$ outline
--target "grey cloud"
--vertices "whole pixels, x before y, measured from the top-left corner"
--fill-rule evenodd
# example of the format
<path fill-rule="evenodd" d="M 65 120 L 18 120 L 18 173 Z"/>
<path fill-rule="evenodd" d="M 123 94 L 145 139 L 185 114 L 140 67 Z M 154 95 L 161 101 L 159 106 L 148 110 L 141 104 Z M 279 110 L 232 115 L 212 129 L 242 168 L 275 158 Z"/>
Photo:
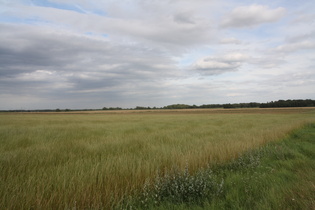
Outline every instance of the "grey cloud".
<path fill-rule="evenodd" d="M 300 24 L 314 24 L 315 20 L 315 14 L 311 14 L 307 12 L 303 11 L 302 11 L 292 20 L 291 24 L 295 24 L 293 25 Z M 314 8 L 310 5 L 311 6 L 305 8 L 311 9 Z"/>
<path fill-rule="evenodd" d="M 247 61 L 251 64 L 256 65 L 259 67 L 266 68 L 266 69 L 270 68 L 274 68 L 279 67 L 282 65 L 287 63 L 287 62 L 284 58 L 284 57 L 276 53 L 268 52 L 266 52 L 266 55 L 259 57 L 251 57 L 251 59 Z"/>
<path fill-rule="evenodd" d="M 148 89 L 155 88 L 154 84 L 159 84 L 162 79 L 181 77 L 174 62 L 167 56 L 161 52 L 152 50 L 140 45 L 128 45 L 111 43 L 105 39 L 96 39 L 86 36 L 80 36 L 69 33 L 63 33 L 63 31 L 43 31 L 42 27 L 37 28 L 32 26 L 18 25 L 2 25 L 6 32 L 11 31 L 11 36 L 7 37 L 5 33 L 0 32 L 0 38 L 5 41 L 0 43 L 1 62 L 0 63 L 0 84 L 1 94 L 25 94 L 30 93 L 39 97 L 45 97 L 49 92 L 49 95 L 57 95 L 69 99 L 69 94 L 72 95 L 77 93 L 86 94 L 97 94 L 105 99 L 107 95 L 114 92 L 122 97 L 122 94 L 128 90 L 141 94 L 141 88 Z M 23 43 L 20 46 L 17 42 Z M 144 83 L 148 87 L 143 87 Z"/>
<path fill-rule="evenodd" d="M 307 40 L 303 41 L 295 43 L 289 43 L 276 47 L 276 51 L 281 52 L 287 53 L 289 52 L 293 52 L 301 50 L 311 49 L 315 49 L 315 40 Z"/>
<path fill-rule="evenodd" d="M 242 41 L 237 39 L 233 37 L 229 37 L 231 38 L 224 38 L 220 40 L 220 43 L 223 44 L 234 44 L 239 45 L 237 44 L 242 44 Z"/>
<path fill-rule="evenodd" d="M 312 39 L 315 39 L 315 31 L 309 31 L 311 32 L 301 34 L 293 35 L 295 36 L 290 36 L 285 39 L 285 41 L 290 43 L 293 42 L 299 42 Z"/>
<path fill-rule="evenodd" d="M 226 72 L 233 71 L 237 70 L 249 57 L 247 55 L 240 53 L 229 53 L 227 54 L 222 56 L 214 57 L 208 57 L 197 60 L 193 65 L 192 69 L 196 70 L 203 74 L 208 75 L 214 75 L 221 74 Z"/>
<path fill-rule="evenodd" d="M 315 49 L 315 31 L 310 31 L 312 32 L 301 34 L 299 34 L 294 36 L 290 36 L 285 39 L 285 43 L 276 47 L 275 50 L 276 52 L 285 53 L 295 52 L 295 51 L 311 49 Z"/>
<path fill-rule="evenodd" d="M 193 18 L 192 19 L 192 14 L 188 12 L 181 12 L 183 13 L 178 13 L 173 16 L 174 21 L 180 24 L 195 24 L 195 22 Z"/>
<path fill-rule="evenodd" d="M 288 72 L 276 75 L 277 76 L 269 77 L 261 79 L 260 84 L 261 88 L 263 88 L 273 94 L 275 98 L 280 96 L 285 99 L 294 98 L 308 98 L 314 96 L 313 85 L 314 87 L 315 77 L 314 73 L 310 72 L 305 72 L 301 73 L 297 71 L 291 71 L 293 72 Z"/>
<path fill-rule="evenodd" d="M 280 20 L 284 15 L 285 9 L 281 8 L 278 2 L 272 5 L 279 5 L 274 8 L 258 5 L 236 8 L 224 17 L 221 22 L 216 20 L 226 12 L 227 5 L 240 5 L 237 1 L 224 2 L 203 0 L 187 1 L 179 0 L 153 1 L 141 0 L 116 2 L 112 1 L 97 1 L 71 0 L 66 3 L 61 0 L 50 1 L 82 8 L 81 12 L 79 11 L 37 6 L 21 1 L 6 4 L 5 13 L 1 13 L 1 22 L 9 22 L 13 24 L 0 24 L 0 96 L 2 100 L 0 109 L 21 107 L 28 108 L 99 108 L 103 106 L 111 106 L 134 107 L 138 105 L 147 106 L 162 106 L 173 103 L 219 103 L 210 99 L 215 98 L 226 104 L 226 95 L 246 94 L 249 89 L 264 90 L 267 97 L 272 88 L 266 88 L 268 81 L 279 72 L 285 74 L 292 66 L 293 61 L 286 60 L 287 54 L 304 49 L 302 54 L 289 55 L 294 58 L 294 67 L 304 65 L 299 71 L 303 72 L 307 69 L 313 70 L 311 54 L 313 39 L 311 34 L 307 34 L 309 24 L 313 22 L 309 14 L 305 25 L 301 19 L 298 30 L 293 24 L 283 21 L 271 32 L 253 28 L 250 32 L 246 30 L 234 30 L 233 28 L 251 27 Z M 291 34 L 278 49 L 267 50 L 286 37 L 282 34 Z M 237 89 L 238 81 L 256 79 L 251 85 L 243 84 L 242 89 Z M 217 75 L 233 71 L 233 75 L 225 74 L 223 78 L 227 81 L 218 81 L 221 77 L 207 77 L 211 75 Z M 292 20 L 296 20 L 291 4 L 287 4 Z M 265 87 L 259 74 L 267 74 Z M 301 37 L 292 35 L 301 32 Z M 225 54 L 217 54 L 221 52 L 233 52 Z M 203 77 L 202 81 L 197 77 Z"/>
<path fill-rule="evenodd" d="M 113 6 L 116 12 L 109 12 L 108 16 L 102 16 L 90 14 L 83 14 L 72 11 L 53 8 L 24 6 L 22 11 L 13 10 L 8 15 L 13 17 L 26 18 L 35 16 L 38 20 L 44 23 L 48 22 L 52 25 L 65 25 L 71 29 L 82 33 L 92 31 L 101 34 L 106 34 L 119 42 L 128 40 L 154 45 L 155 49 L 159 47 L 163 50 L 172 52 L 181 48 L 203 44 L 212 40 L 215 34 L 214 30 L 211 25 L 208 19 L 204 17 L 200 17 L 195 19 L 191 18 L 196 14 L 193 12 L 183 12 L 184 8 L 179 10 L 176 6 L 170 7 L 169 12 L 165 12 L 166 3 L 155 3 L 156 7 L 144 7 L 145 3 L 139 3 L 132 8 L 128 8 L 126 5 L 116 8 L 115 4 L 107 3 L 109 11 Z M 132 13 L 127 16 L 122 15 L 125 10 Z M 185 24 L 178 24 L 180 23 L 187 23 Z"/>
<path fill-rule="evenodd" d="M 244 6 L 238 7 L 233 10 L 225 17 L 221 23 L 222 28 L 223 27 L 233 27 L 237 28 L 250 27 L 259 25 L 263 23 L 268 23 L 277 21 L 282 17 L 283 17 L 285 13 L 285 9 L 281 7 L 275 9 L 271 9 L 266 6 L 260 5 L 251 5 L 249 6 Z"/>

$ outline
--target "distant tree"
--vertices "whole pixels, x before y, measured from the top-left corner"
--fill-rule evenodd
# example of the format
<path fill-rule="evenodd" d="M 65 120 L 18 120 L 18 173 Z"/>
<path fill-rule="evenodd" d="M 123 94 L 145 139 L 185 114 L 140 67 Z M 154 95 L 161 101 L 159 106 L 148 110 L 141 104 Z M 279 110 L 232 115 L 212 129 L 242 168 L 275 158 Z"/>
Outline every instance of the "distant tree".
<path fill-rule="evenodd" d="M 134 109 L 138 110 L 142 110 L 149 109 L 151 108 L 149 107 L 135 106 L 137 107 Z"/>
<path fill-rule="evenodd" d="M 192 106 L 184 104 L 183 104 L 172 104 L 174 105 L 169 105 L 162 108 L 166 109 L 188 109 Z"/>
<path fill-rule="evenodd" d="M 198 106 L 194 104 L 194 105 L 188 107 L 192 109 L 198 108 Z"/>
<path fill-rule="evenodd" d="M 102 110 L 122 110 L 122 108 L 118 107 L 112 107 L 106 108 L 108 107 L 103 107 Z"/>
<path fill-rule="evenodd" d="M 236 108 L 236 106 L 232 104 L 225 104 L 224 103 L 223 108 L 227 109 L 232 108 Z"/>
<path fill-rule="evenodd" d="M 223 108 L 223 105 L 221 104 L 204 104 L 200 106 L 198 107 L 200 108 Z"/>

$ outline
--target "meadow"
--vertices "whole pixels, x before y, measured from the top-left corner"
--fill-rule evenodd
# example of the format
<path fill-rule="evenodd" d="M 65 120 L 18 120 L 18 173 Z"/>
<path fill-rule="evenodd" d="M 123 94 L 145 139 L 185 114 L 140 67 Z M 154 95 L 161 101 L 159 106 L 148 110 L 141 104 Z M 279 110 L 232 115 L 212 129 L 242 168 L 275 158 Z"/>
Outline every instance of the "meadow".
<path fill-rule="evenodd" d="M 200 169 L 215 167 L 226 164 L 240 157 L 247 152 L 273 142 L 279 142 L 293 132 L 307 124 L 315 122 L 315 108 L 284 108 L 282 109 L 210 109 L 186 110 L 121 111 L 78 112 L 56 113 L 0 113 L 0 208 L 8 209 L 111 209 L 124 202 L 128 197 L 133 196 L 140 192 L 147 183 L 153 183 L 158 173 L 163 176 L 172 172 L 174 168 L 179 171 L 187 171 L 191 174 L 199 173 Z"/>

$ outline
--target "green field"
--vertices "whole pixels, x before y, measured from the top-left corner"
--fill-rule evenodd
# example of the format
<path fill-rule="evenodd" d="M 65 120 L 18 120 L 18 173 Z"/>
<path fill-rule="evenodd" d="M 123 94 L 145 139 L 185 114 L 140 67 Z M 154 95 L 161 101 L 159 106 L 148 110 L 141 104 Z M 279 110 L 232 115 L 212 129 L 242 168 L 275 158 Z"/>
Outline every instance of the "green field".
<path fill-rule="evenodd" d="M 315 108 L 289 108 L 285 109 L 233 109 L 229 110 L 217 109 L 180 110 L 128 111 L 77 112 L 59 113 L 0 113 L 0 209 L 109 209 L 124 201 L 127 196 L 134 195 L 141 190 L 146 183 L 151 183 L 156 177 L 157 173 L 164 174 L 170 173 L 175 166 L 179 171 L 187 169 L 192 174 L 206 167 L 217 167 L 237 158 L 247 151 L 263 146 L 270 142 L 282 140 L 295 130 L 315 121 Z"/>

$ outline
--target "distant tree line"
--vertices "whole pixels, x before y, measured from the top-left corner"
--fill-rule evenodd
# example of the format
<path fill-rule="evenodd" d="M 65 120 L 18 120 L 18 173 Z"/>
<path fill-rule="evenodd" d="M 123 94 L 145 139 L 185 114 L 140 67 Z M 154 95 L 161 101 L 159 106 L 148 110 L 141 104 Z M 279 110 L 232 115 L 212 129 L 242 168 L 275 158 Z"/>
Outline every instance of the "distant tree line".
<path fill-rule="evenodd" d="M 237 103 L 229 104 L 231 103 L 225 104 L 204 104 L 199 106 L 195 105 L 180 104 L 176 104 L 165 106 L 161 109 L 186 109 L 207 108 L 223 108 L 227 109 L 234 108 L 266 108 L 287 107 L 315 107 L 315 100 L 307 99 L 305 100 L 300 99 L 296 100 L 283 100 L 273 101 L 265 103 L 249 102 L 251 103 Z"/>
<path fill-rule="evenodd" d="M 206 108 L 223 108 L 227 109 L 234 108 L 267 108 L 288 107 L 315 107 L 315 100 L 307 99 L 305 100 L 300 99 L 296 100 L 283 100 L 273 101 L 265 103 L 249 102 L 251 103 L 237 103 L 229 104 L 231 103 L 225 104 L 206 104 L 198 106 L 194 105 L 178 104 L 169 105 L 162 108 L 167 109 L 185 109 Z"/>
<path fill-rule="evenodd" d="M 308 99 L 304 100 L 300 99 L 298 100 L 283 100 L 273 101 L 265 103 L 249 102 L 251 103 L 236 103 L 230 104 L 232 103 L 224 104 L 205 104 L 198 106 L 199 105 L 178 104 L 174 104 L 165 106 L 160 108 L 154 107 L 150 107 L 138 106 L 132 109 L 133 110 L 139 110 L 160 109 L 192 109 L 213 108 L 223 108 L 227 109 L 236 108 L 266 108 L 287 107 L 315 107 L 315 100 Z M 123 109 L 118 107 L 114 108 L 108 108 L 104 107 L 103 110 L 116 110 Z"/>
<path fill-rule="evenodd" d="M 265 108 L 282 107 L 314 107 L 315 105 L 315 100 L 308 99 L 304 100 L 298 99 L 300 100 L 281 100 L 268 102 L 266 103 L 262 103 L 260 104 L 260 108 Z"/>
<path fill-rule="evenodd" d="M 119 107 L 104 107 L 101 109 L 58 109 L 60 108 L 54 109 L 29 110 L 20 109 L 22 110 L 0 110 L 0 112 L 59 112 L 82 111 L 87 111 L 110 110 L 138 110 L 161 109 L 191 109 L 214 108 L 223 108 L 227 109 L 236 108 L 266 108 L 289 107 L 315 107 L 315 100 L 307 99 L 303 100 L 302 98 L 297 100 L 281 100 L 264 103 L 251 102 L 249 103 L 217 104 L 205 104 L 198 106 L 199 105 L 176 104 L 168 105 L 160 108 L 156 107 L 152 107 L 137 106 L 134 108 L 126 109 Z"/>

